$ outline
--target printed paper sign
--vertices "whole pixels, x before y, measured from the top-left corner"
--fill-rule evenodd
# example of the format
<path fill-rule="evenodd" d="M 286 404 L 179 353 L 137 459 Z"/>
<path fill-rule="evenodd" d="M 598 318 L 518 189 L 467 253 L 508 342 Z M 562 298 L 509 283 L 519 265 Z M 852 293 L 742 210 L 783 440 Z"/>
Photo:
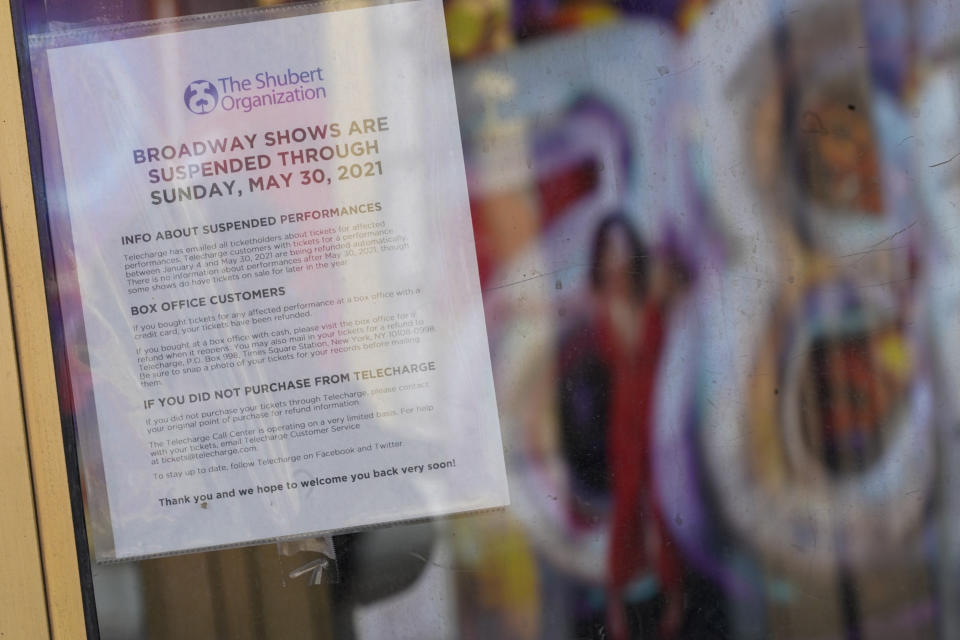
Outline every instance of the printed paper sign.
<path fill-rule="evenodd" d="M 508 496 L 442 11 L 439 0 L 414 1 L 53 49 L 48 56 L 99 432 L 112 545 L 97 541 L 98 559 L 119 559 L 292 536 L 503 506 Z"/>

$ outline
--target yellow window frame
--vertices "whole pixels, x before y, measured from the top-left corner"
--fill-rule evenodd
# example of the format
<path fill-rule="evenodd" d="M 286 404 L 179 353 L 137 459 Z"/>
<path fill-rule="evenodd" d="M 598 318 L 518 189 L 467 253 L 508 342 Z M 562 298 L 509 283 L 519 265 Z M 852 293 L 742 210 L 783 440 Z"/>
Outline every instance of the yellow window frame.
<path fill-rule="evenodd" d="M 0 261 L 5 267 L 0 273 L 0 470 L 0 606 L 0 637 L 76 640 L 85 636 L 80 577 L 72 517 L 42 266 L 10 3 L 0 3 L 0 214 Z"/>

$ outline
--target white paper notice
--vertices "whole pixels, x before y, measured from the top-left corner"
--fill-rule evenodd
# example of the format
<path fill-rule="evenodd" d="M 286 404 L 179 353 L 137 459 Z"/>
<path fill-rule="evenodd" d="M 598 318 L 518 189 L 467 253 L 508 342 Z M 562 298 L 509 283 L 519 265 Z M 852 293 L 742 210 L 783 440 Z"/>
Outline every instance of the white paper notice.
<path fill-rule="evenodd" d="M 48 56 L 109 510 L 110 541 L 96 541 L 98 559 L 118 559 L 300 535 L 504 506 L 508 495 L 479 284 L 441 0 L 415 1 L 53 49 Z"/>

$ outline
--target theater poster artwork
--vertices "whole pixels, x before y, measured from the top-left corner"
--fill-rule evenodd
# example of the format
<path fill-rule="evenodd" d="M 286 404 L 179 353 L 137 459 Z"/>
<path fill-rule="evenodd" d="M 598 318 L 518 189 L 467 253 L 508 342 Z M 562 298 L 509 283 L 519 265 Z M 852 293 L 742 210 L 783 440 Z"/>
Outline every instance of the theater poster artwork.
<path fill-rule="evenodd" d="M 417 0 L 379 5 L 340 5 L 324 12 L 262 13 L 257 20 L 231 24 L 173 23 L 146 34 L 100 33 L 84 42 L 46 42 L 43 66 L 56 126 L 43 138 L 60 301 L 90 524 L 97 560 L 108 561 L 289 538 L 504 506 L 509 500 L 441 0 Z"/>

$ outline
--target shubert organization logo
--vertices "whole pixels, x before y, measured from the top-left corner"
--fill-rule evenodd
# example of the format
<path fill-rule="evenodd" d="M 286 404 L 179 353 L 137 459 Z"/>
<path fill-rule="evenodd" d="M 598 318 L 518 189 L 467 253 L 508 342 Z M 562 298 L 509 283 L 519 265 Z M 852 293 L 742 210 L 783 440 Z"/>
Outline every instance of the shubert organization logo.
<path fill-rule="evenodd" d="M 184 95 L 184 101 L 187 108 L 194 114 L 205 114 L 210 112 L 218 105 L 219 99 L 218 91 L 213 83 L 205 80 L 198 80 L 190 83 L 186 88 Z"/>
<path fill-rule="evenodd" d="M 281 72 L 260 71 L 251 76 L 224 75 L 213 80 L 195 80 L 188 84 L 183 95 L 185 107 L 193 114 L 206 115 L 217 109 L 228 112 L 237 111 L 247 113 L 260 108 L 283 104 L 322 100 L 327 97 L 322 68 L 318 66 L 300 70 L 289 67 Z"/>

